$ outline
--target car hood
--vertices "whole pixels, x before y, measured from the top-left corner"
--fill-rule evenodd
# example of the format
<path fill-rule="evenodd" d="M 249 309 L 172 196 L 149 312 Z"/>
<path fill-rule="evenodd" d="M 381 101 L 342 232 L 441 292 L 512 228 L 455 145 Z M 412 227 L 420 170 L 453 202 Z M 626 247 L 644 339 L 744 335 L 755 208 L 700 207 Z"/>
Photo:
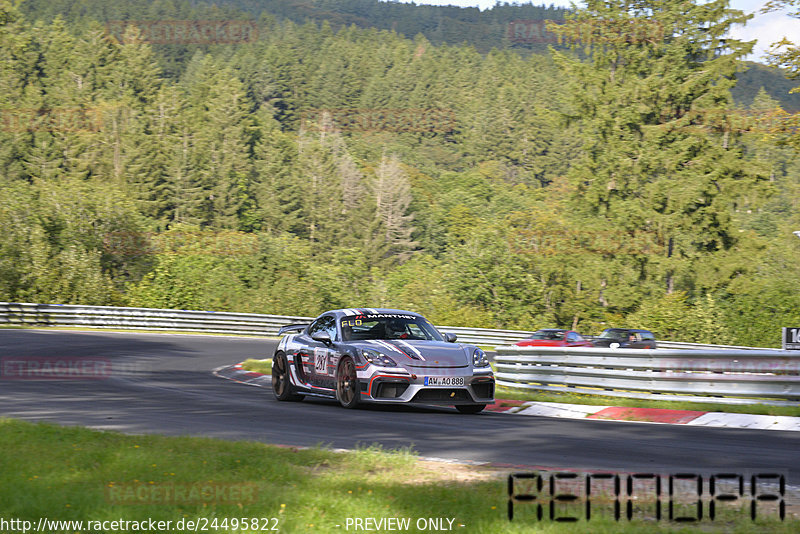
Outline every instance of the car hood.
<path fill-rule="evenodd" d="M 465 367 L 469 365 L 468 353 L 470 349 L 460 344 L 434 341 L 418 340 L 373 340 L 363 341 L 350 344 L 358 348 L 377 350 L 389 356 L 403 366 L 413 368 L 442 368 Z"/>

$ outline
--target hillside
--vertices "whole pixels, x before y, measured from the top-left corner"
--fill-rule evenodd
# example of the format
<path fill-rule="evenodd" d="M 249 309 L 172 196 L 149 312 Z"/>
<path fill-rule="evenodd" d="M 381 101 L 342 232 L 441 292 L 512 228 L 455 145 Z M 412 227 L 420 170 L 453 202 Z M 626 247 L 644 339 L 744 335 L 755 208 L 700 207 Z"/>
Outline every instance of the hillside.
<path fill-rule="evenodd" d="M 623 61 L 610 64 L 601 45 L 583 55 L 518 53 L 524 42 L 484 52 L 469 44 L 437 44 L 420 33 L 410 37 L 390 30 L 291 20 L 301 8 L 337 13 L 341 3 L 279 4 L 285 11 L 254 17 L 245 4 L 213 6 L 196 2 L 26 2 L 25 13 L 0 0 L 0 48 L 5 51 L 0 101 L 0 247 L 0 300 L 245 311 L 311 316 L 325 309 L 369 305 L 416 309 L 440 324 L 532 329 L 559 325 L 589 332 L 624 323 L 651 328 L 661 338 L 751 345 L 774 342 L 763 334 L 800 321 L 796 282 L 800 275 L 797 240 L 791 233 L 800 223 L 795 203 L 800 186 L 797 135 L 767 92 L 755 94 L 765 69 L 749 69 L 757 76 L 740 98 L 754 100 L 746 112 L 730 109 L 728 87 L 743 52 L 706 36 L 693 21 L 681 18 L 679 38 L 636 41 L 623 29 L 602 26 L 605 42 Z M 254 32 L 234 39 L 186 40 L 188 23 L 225 32 L 207 21 L 244 20 Z M 119 20 L 152 21 L 177 29 L 173 41 L 141 38 L 153 24 L 127 28 Z M 597 23 L 597 14 L 579 12 L 583 26 L 560 25 L 566 35 Z M 413 17 L 415 6 L 373 6 Z"/>
<path fill-rule="evenodd" d="M 759 90 L 763 88 L 769 96 L 778 101 L 781 107 L 787 111 L 793 113 L 800 112 L 800 93 L 788 94 L 792 89 L 800 84 L 800 80 L 790 80 L 779 69 L 752 62 L 746 62 L 747 69 L 737 75 L 737 83 L 731 92 L 737 104 L 749 108 Z"/>

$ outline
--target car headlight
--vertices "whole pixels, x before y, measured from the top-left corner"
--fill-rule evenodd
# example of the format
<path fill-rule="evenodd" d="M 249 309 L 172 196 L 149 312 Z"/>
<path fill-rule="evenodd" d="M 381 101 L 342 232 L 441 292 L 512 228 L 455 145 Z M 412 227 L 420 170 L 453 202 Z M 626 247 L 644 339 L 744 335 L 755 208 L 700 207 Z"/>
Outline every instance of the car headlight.
<path fill-rule="evenodd" d="M 364 349 L 365 350 L 361 350 L 361 354 L 368 363 L 379 366 L 384 367 L 397 367 L 396 362 L 387 356 L 377 351 Z"/>
<path fill-rule="evenodd" d="M 476 348 L 473 354 L 473 367 L 484 367 L 489 365 L 488 357 L 482 349 Z"/>

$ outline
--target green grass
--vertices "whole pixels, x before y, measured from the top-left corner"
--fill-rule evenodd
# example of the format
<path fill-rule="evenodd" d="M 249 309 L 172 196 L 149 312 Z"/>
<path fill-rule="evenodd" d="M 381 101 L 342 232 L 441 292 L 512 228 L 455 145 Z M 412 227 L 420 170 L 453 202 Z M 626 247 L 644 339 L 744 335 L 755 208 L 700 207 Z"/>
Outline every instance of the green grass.
<path fill-rule="evenodd" d="M 666 521 L 614 521 L 601 518 L 574 524 L 559 524 L 549 521 L 538 522 L 529 516 L 510 523 L 506 516 L 507 495 L 505 473 L 490 469 L 420 461 L 409 451 L 387 452 L 373 446 L 349 453 L 338 453 L 320 448 L 299 450 L 249 442 L 231 442 L 202 438 L 138 436 L 1 419 L 0 430 L 0 518 L 15 518 L 35 522 L 42 517 L 61 520 L 146 520 L 165 521 L 246 518 L 276 518 L 281 533 L 343 533 L 348 518 L 410 518 L 413 524 L 419 518 L 453 518 L 456 533 L 597 532 L 601 533 L 670 532 L 798 532 L 800 521 L 761 521 L 755 526 L 745 514 L 734 513 L 726 519 L 685 528 Z M 249 487 L 255 499 L 227 503 L 197 502 L 135 504 L 115 502 L 110 493 L 121 487 L 156 488 L 208 484 Z"/>
<path fill-rule="evenodd" d="M 258 372 L 264 374 L 271 374 L 272 364 L 272 358 L 268 359 L 261 360 L 255 359 L 248 359 L 241 363 L 243 369 L 249 371 L 254 372 Z"/>

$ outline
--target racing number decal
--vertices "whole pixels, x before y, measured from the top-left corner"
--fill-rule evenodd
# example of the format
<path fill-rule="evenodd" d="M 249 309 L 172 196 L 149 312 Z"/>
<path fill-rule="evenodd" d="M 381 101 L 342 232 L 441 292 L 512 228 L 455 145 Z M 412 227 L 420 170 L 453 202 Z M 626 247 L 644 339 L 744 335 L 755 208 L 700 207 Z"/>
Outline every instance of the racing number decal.
<path fill-rule="evenodd" d="M 323 348 L 315 348 L 314 352 L 315 362 L 315 370 L 317 374 L 326 375 L 328 374 L 328 351 Z"/>

